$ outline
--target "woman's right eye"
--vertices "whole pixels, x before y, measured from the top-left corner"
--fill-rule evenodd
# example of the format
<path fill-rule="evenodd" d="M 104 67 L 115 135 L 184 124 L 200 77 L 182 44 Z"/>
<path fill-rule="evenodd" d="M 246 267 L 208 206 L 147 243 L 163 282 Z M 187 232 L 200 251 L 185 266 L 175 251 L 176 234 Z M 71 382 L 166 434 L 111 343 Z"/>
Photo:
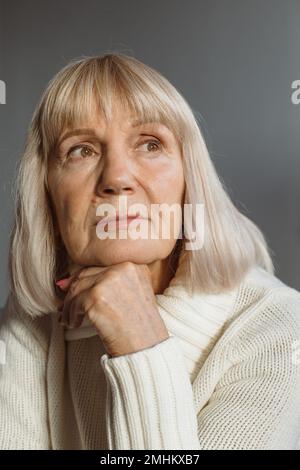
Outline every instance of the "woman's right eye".
<path fill-rule="evenodd" d="M 81 150 L 79 153 L 77 153 L 77 157 L 81 158 L 85 158 L 92 157 L 93 155 L 85 153 L 84 155 L 82 152 L 82 150 L 85 149 L 85 151 L 92 152 L 93 154 L 97 154 L 96 153 L 93 149 L 86 145 L 79 145 L 72 147 L 67 153 L 67 158 L 69 158 L 75 154 L 76 157 L 75 151 L 82 149 Z"/>

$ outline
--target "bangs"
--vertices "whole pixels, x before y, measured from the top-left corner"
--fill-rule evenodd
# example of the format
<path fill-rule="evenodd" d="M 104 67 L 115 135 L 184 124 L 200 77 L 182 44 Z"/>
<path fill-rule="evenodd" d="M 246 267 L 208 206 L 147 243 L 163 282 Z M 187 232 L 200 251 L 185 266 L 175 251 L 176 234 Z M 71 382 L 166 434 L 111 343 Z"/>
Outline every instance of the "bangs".
<path fill-rule="evenodd" d="M 162 76 L 145 65 L 141 68 L 140 62 L 133 58 L 123 62 L 122 58 L 109 55 L 101 58 L 97 58 L 76 62 L 61 70 L 48 86 L 40 109 L 39 126 L 41 133 L 42 155 L 47 158 L 51 153 L 56 151 L 57 144 L 63 132 L 79 127 L 90 121 L 92 116 L 99 114 L 107 121 L 111 120 L 115 104 L 122 107 L 137 124 L 155 122 L 162 123 L 172 131 L 178 142 L 182 142 L 184 121 L 178 102 L 178 94 L 174 87 Z"/>

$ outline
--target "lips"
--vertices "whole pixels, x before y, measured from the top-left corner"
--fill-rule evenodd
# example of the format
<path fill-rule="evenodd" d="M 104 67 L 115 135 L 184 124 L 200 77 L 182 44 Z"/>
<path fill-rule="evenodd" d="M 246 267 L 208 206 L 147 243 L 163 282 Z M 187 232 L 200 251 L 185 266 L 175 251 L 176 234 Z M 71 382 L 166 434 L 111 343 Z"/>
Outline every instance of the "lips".
<path fill-rule="evenodd" d="M 144 219 L 144 217 L 141 217 L 139 213 L 133 214 L 135 215 L 129 214 L 121 215 L 117 213 L 116 215 L 112 216 L 107 216 L 103 218 L 98 222 L 96 222 L 96 226 L 98 224 L 101 226 L 103 226 L 111 222 L 126 223 L 130 223 L 130 221 L 137 219 Z"/>

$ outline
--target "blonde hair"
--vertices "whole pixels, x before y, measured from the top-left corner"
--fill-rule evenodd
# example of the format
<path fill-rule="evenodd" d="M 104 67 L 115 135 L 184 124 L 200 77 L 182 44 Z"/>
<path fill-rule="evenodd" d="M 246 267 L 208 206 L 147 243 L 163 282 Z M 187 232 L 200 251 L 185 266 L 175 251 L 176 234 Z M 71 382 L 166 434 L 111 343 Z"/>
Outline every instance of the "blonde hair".
<path fill-rule="evenodd" d="M 205 242 L 200 250 L 184 252 L 185 283 L 190 295 L 195 292 L 216 293 L 235 287 L 251 267 L 258 265 L 274 275 L 274 268 L 267 243 L 260 229 L 234 206 L 214 167 L 195 116 L 189 104 L 170 82 L 157 71 L 132 57 L 121 53 L 109 53 L 102 56 L 75 58 L 55 75 L 46 88 L 34 113 L 28 131 L 23 155 L 20 161 L 15 183 L 15 217 L 10 239 L 9 266 L 9 290 L 22 308 L 32 317 L 56 310 L 58 298 L 57 289 L 54 282 L 64 270 L 65 251 L 59 241 L 53 208 L 50 200 L 47 182 L 48 159 L 55 150 L 57 142 L 65 128 L 71 128 L 89 116 L 96 103 L 106 119 L 111 117 L 112 105 L 116 98 L 143 122 L 152 121 L 162 122 L 171 129 L 181 146 L 186 187 L 184 204 L 204 203 L 205 213 Z"/>

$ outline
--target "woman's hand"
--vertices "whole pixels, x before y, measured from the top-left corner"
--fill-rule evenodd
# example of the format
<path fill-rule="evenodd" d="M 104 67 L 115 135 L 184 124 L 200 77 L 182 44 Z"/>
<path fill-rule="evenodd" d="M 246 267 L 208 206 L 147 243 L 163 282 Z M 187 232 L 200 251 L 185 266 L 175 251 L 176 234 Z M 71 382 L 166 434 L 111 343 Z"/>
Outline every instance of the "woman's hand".
<path fill-rule="evenodd" d="M 75 327 L 80 325 L 86 314 L 96 328 L 109 355 L 114 356 L 127 354 L 153 346 L 169 337 L 168 332 L 158 310 L 151 280 L 151 273 L 147 265 L 140 265 L 130 262 L 125 262 L 107 267 L 92 267 L 84 268 L 70 277 L 66 287 L 62 289 L 67 291 L 62 312 L 62 322 Z"/>

